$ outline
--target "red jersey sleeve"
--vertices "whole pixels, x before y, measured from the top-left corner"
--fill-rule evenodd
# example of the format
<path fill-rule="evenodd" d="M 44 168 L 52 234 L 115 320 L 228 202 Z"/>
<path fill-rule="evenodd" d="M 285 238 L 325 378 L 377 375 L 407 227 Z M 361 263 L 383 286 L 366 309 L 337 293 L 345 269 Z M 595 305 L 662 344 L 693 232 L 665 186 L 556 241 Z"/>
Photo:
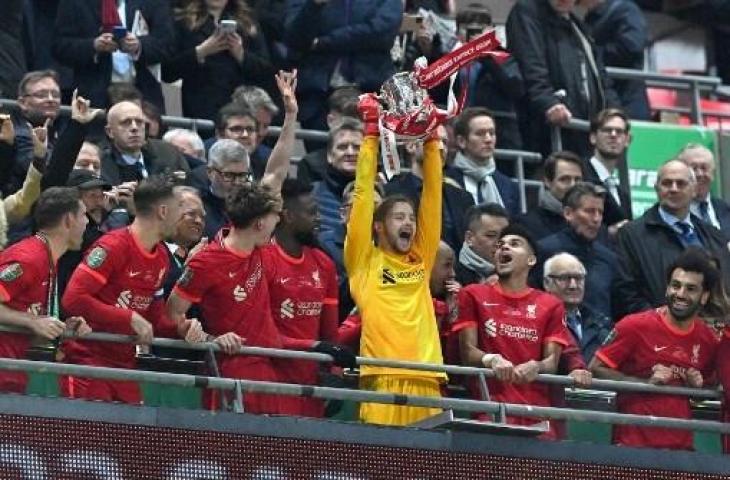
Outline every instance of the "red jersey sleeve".
<path fill-rule="evenodd" d="M 342 345 L 348 346 L 355 352 L 359 351 L 359 344 L 362 326 L 359 314 L 350 314 L 338 328 L 338 343 Z"/>
<path fill-rule="evenodd" d="M 325 253 L 321 251 L 315 250 L 318 259 L 318 263 L 322 266 L 323 274 L 322 280 L 325 284 L 325 297 L 323 301 L 320 328 L 320 338 L 335 343 L 338 341 L 338 318 L 339 314 L 338 305 L 338 300 L 339 292 L 336 268 L 333 261 L 327 257 Z"/>
<path fill-rule="evenodd" d="M 133 311 L 107 304 L 98 298 L 99 293 L 107 283 L 111 275 L 123 268 L 124 256 L 111 254 L 116 250 L 114 240 L 106 236 L 100 239 L 94 247 L 90 249 L 84 260 L 73 273 L 66 288 L 62 301 L 62 305 L 66 314 L 70 316 L 80 316 L 84 318 L 92 329 L 97 331 L 130 335 L 134 334 L 130 324 Z"/>
<path fill-rule="evenodd" d="M 205 250 L 197 254 L 189 261 L 177 282 L 173 291 L 182 298 L 194 304 L 200 303 L 206 292 L 212 285 L 212 281 L 206 273 L 213 265 L 206 265 L 205 257 L 206 259 Z"/>
<path fill-rule="evenodd" d="M 574 370 L 581 369 L 586 369 L 586 364 L 582 354 L 574 338 L 570 335 L 569 337 L 570 343 L 563 349 L 559 363 L 558 372 L 560 374 L 568 374 Z"/>
<path fill-rule="evenodd" d="M 543 337 L 543 344 L 556 343 L 564 348 L 569 345 L 571 342 L 570 334 L 565 324 L 565 310 L 562 302 L 557 301 L 550 311 L 547 320 Z"/>
<path fill-rule="evenodd" d="M 164 292 L 162 289 L 155 293 L 155 297 L 148 309 L 145 318 L 153 325 L 154 337 L 176 338 L 179 337 L 177 325 L 167 314 L 164 296 Z"/>
<path fill-rule="evenodd" d="M 472 294 L 473 286 L 471 285 L 460 290 L 458 297 L 459 310 L 458 317 L 452 327 L 452 332 L 457 332 L 465 328 L 477 328 L 479 323 L 478 312 L 478 303 L 473 293 Z"/>
<path fill-rule="evenodd" d="M 24 292 L 43 281 L 43 276 L 34 265 L 12 259 L 8 259 L 0 264 L 0 302 L 5 304 L 13 302 Z M 46 302 L 44 298 L 44 306 Z"/>
<path fill-rule="evenodd" d="M 609 367 L 613 369 L 618 369 L 625 360 L 631 356 L 635 341 L 638 336 L 632 331 L 634 323 L 631 316 L 617 322 L 614 328 L 605 339 L 603 344 L 596 353 L 596 357 Z"/>

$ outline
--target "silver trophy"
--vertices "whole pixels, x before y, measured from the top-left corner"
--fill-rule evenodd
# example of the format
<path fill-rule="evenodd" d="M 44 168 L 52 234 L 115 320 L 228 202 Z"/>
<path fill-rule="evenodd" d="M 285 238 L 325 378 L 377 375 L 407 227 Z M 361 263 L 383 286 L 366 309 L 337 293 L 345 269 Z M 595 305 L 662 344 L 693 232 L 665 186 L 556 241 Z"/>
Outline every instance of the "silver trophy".
<path fill-rule="evenodd" d="M 427 115 L 423 110 L 424 101 L 428 98 L 428 93 L 422 88 L 418 84 L 416 76 L 413 72 L 401 72 L 394 75 L 383 83 L 381 87 L 379 99 L 385 104 L 385 113 L 398 117 L 406 117 L 421 113 L 423 113 L 423 119 L 416 118 L 415 121 L 424 120 Z"/>

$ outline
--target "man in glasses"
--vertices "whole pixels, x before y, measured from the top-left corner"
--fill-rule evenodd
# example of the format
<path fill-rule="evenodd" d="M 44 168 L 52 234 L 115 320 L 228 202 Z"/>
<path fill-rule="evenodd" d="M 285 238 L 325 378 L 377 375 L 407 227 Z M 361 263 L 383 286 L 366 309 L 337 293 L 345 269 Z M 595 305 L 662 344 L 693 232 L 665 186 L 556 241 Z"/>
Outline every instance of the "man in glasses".
<path fill-rule="evenodd" d="M 621 161 L 625 161 L 625 153 L 631 141 L 629 117 L 621 110 L 613 108 L 601 110 L 590 122 L 589 140 L 594 149 L 593 155 L 586 164 L 586 180 L 605 188 L 607 192 L 603 222 L 609 229 L 609 233 L 615 235 L 619 228 L 632 218 L 628 186 L 620 186 L 618 167 Z"/>
<path fill-rule="evenodd" d="M 538 246 L 541 263 L 556 254 L 566 252 L 576 256 L 585 267 L 587 274 L 585 278 L 585 303 L 602 318 L 612 319 L 612 303 L 611 288 L 617 273 L 617 258 L 615 253 L 599 239 L 604 211 L 604 203 L 607 193 L 602 187 L 586 182 L 579 182 L 568 190 L 563 199 L 563 215 L 568 227 L 539 241 Z M 533 285 L 542 285 L 541 267 L 533 272 Z"/>
<path fill-rule="evenodd" d="M 623 311 L 613 312 L 616 317 L 662 305 L 665 301 L 665 279 L 664 274 L 669 266 L 688 246 L 699 246 L 715 257 L 720 267 L 725 285 L 730 285 L 730 253 L 727 247 L 727 241 L 721 232 L 702 221 L 690 211 L 690 204 L 695 194 L 696 178 L 691 168 L 681 161 L 671 159 L 659 168 L 655 188 L 659 201 L 637 219 L 623 226 L 618 234 L 619 272 L 615 287 Z"/>

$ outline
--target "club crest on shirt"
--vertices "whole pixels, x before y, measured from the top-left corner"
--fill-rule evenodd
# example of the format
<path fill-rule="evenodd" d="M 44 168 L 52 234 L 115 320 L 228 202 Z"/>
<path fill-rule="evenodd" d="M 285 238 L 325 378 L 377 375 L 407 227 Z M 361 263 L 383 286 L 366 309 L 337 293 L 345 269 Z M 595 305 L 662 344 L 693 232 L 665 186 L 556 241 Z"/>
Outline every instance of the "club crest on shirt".
<path fill-rule="evenodd" d="M 87 256 L 86 261 L 87 265 L 93 269 L 97 269 L 103 264 L 107 257 L 107 253 L 105 249 L 100 246 L 96 246 Z"/>
<path fill-rule="evenodd" d="M 692 353 L 690 361 L 691 363 L 695 364 L 699 363 L 700 348 L 700 344 L 694 344 L 692 348 Z"/>
<path fill-rule="evenodd" d="M 23 269 L 19 263 L 15 262 L 10 264 L 3 269 L 0 273 L 0 281 L 7 282 L 11 282 L 21 277 L 23 273 Z"/>
<path fill-rule="evenodd" d="M 186 267 L 178 280 L 177 284 L 180 286 L 187 286 L 192 279 L 194 274 L 192 270 L 190 268 Z"/>

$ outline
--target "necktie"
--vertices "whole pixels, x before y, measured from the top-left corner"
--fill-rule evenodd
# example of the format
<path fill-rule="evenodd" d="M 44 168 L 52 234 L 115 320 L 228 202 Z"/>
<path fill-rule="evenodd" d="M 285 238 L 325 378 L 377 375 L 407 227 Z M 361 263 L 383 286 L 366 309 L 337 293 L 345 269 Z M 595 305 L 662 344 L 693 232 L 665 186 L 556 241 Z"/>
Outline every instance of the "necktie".
<path fill-rule="evenodd" d="M 134 167 L 138 175 L 140 180 L 148 177 L 148 173 L 143 162 L 139 161 L 134 164 Z"/>
<path fill-rule="evenodd" d="M 614 199 L 618 205 L 622 205 L 621 204 L 620 198 L 618 194 L 618 188 L 619 182 L 618 178 L 613 175 L 609 175 L 604 181 L 604 183 Z"/>
<path fill-rule="evenodd" d="M 708 202 L 705 200 L 703 200 L 699 202 L 699 212 L 701 217 L 703 221 L 709 224 L 712 224 L 712 222 L 709 215 Z"/>
<path fill-rule="evenodd" d="M 103 32 L 111 32 L 114 27 L 122 24 L 118 13 L 118 6 L 116 0 L 101 0 L 101 20 Z"/>
<path fill-rule="evenodd" d="M 483 190 L 485 184 L 485 180 L 483 180 L 479 182 L 478 181 L 476 191 L 477 189 L 477 204 L 480 205 L 484 203 L 484 199 Z"/>
<path fill-rule="evenodd" d="M 693 227 L 681 221 L 677 221 L 674 225 L 680 233 L 679 234 L 680 240 L 684 246 L 697 246 L 701 247 L 703 246 Z"/>
<path fill-rule="evenodd" d="M 570 329 L 578 341 L 579 343 L 582 339 L 582 324 L 579 311 L 574 311 L 567 314 L 567 324 Z"/>

